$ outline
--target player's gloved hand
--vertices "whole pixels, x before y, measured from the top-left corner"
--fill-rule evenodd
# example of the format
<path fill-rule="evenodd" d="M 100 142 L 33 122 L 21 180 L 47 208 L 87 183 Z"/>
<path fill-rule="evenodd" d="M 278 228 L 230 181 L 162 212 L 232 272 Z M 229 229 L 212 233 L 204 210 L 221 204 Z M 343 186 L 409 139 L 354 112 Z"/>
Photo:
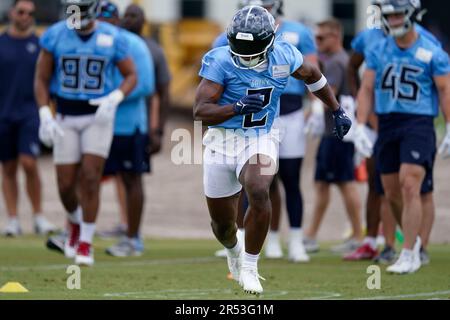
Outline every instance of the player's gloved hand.
<path fill-rule="evenodd" d="M 446 128 L 446 134 L 443 141 L 440 146 L 439 150 L 439 154 L 443 156 L 444 160 L 445 159 L 450 157 L 450 123 L 447 123 Z"/>
<path fill-rule="evenodd" d="M 371 157 L 373 153 L 373 144 L 366 132 L 365 125 L 363 124 L 358 123 L 355 128 L 355 130 L 353 136 L 353 142 L 358 153 L 367 158 Z"/>
<path fill-rule="evenodd" d="M 49 106 L 42 106 L 39 110 L 40 121 L 39 134 L 39 138 L 44 145 L 48 147 L 52 147 L 57 136 L 64 137 L 64 132 L 58 124 L 54 118 Z"/>
<path fill-rule="evenodd" d="M 348 116 L 346 114 L 344 110 L 340 107 L 339 108 L 339 109 L 335 111 L 332 112 L 335 124 L 334 132 L 335 136 L 341 140 L 342 140 L 346 134 L 347 134 L 351 127 L 352 123 Z"/>
<path fill-rule="evenodd" d="M 257 113 L 264 109 L 264 105 L 263 96 L 259 94 L 251 94 L 253 95 L 248 95 L 243 97 L 237 102 L 233 105 L 234 110 L 235 114 L 242 115 Z"/>
<path fill-rule="evenodd" d="M 312 110 L 310 115 L 306 122 L 304 129 L 304 133 L 307 135 L 310 135 L 314 137 L 319 137 L 323 135 L 325 131 L 325 125 L 324 110 L 322 102 L 318 99 L 314 99 L 312 103 Z"/>
<path fill-rule="evenodd" d="M 113 124 L 117 108 L 124 98 L 124 94 L 121 90 L 117 89 L 112 92 L 106 96 L 94 99 L 89 100 L 90 105 L 99 106 L 95 115 L 95 121 L 100 124 Z"/>

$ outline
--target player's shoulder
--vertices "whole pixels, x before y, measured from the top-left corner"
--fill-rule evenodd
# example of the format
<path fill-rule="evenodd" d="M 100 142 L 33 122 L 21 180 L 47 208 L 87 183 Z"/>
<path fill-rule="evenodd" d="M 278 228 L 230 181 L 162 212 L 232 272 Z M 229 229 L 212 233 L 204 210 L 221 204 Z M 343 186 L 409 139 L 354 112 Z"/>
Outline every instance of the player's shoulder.
<path fill-rule="evenodd" d="M 275 41 L 272 51 L 274 55 L 289 56 L 293 55 L 294 54 L 299 51 L 296 47 L 289 42 L 284 40 L 277 40 L 279 41 Z"/>
<path fill-rule="evenodd" d="M 422 36 L 430 41 L 439 47 L 442 47 L 442 45 L 440 41 L 436 38 L 436 36 L 424 27 L 421 25 L 417 23 L 415 27 L 417 32 Z"/>
<path fill-rule="evenodd" d="M 44 34 L 51 35 L 61 34 L 65 32 L 69 29 L 65 20 L 63 20 L 58 22 L 57 22 L 47 28 Z"/>
<path fill-rule="evenodd" d="M 217 65 L 221 65 L 225 66 L 231 63 L 231 59 L 230 50 L 229 46 L 221 46 L 223 47 L 219 47 L 212 49 L 205 54 L 203 58 L 203 62 L 209 63 L 208 64 L 212 62 L 216 64 Z"/>
<path fill-rule="evenodd" d="M 143 39 L 138 35 L 127 30 L 122 28 L 119 29 L 120 34 L 126 38 L 130 45 L 135 46 L 141 48 L 146 48 L 147 50 L 147 45 L 144 39 Z"/>
<path fill-rule="evenodd" d="M 437 39 L 434 39 L 424 35 L 421 35 L 420 38 L 420 44 L 419 42 L 420 47 L 421 47 L 432 52 L 436 54 L 441 54 L 445 52 L 439 42 L 437 42 Z"/>
<path fill-rule="evenodd" d="M 125 33 L 122 31 L 127 31 L 123 29 L 115 26 L 107 22 L 101 21 L 97 21 L 97 25 L 96 32 L 99 33 L 106 34 L 117 37 L 118 36 L 120 36 L 125 37 Z"/>

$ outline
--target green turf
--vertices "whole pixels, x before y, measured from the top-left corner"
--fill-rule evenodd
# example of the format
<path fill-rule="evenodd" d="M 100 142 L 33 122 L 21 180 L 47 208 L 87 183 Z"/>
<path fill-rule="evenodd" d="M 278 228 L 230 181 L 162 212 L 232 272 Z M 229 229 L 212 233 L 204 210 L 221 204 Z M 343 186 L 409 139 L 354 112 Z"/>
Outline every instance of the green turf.
<path fill-rule="evenodd" d="M 291 264 L 285 260 L 273 261 L 263 259 L 260 263 L 260 272 L 267 280 L 263 282 L 265 292 L 263 296 L 256 298 L 243 294 L 236 282 L 226 279 L 227 269 L 225 260 L 212 257 L 213 252 L 219 247 L 215 241 L 195 240 L 146 240 L 146 254 L 139 258 L 114 258 L 104 255 L 104 249 L 113 242 L 97 240 L 95 245 L 96 251 L 96 265 L 91 268 L 82 268 L 81 281 L 82 290 L 67 290 L 66 285 L 67 276 L 66 267 L 71 263 L 62 256 L 45 249 L 43 239 L 28 236 L 20 239 L 0 239 L 0 286 L 9 281 L 18 281 L 31 292 L 19 294 L 10 294 L 0 293 L 0 299 L 348 299 L 390 297 L 416 299 L 443 298 L 448 299 L 450 295 L 450 245 L 431 246 L 430 251 L 432 264 L 424 267 L 416 274 L 404 276 L 395 276 L 387 274 L 381 266 L 381 290 L 368 290 L 366 284 L 368 275 L 366 270 L 370 263 L 364 262 L 351 263 L 345 262 L 325 249 L 312 256 L 312 262 L 305 265 Z"/>

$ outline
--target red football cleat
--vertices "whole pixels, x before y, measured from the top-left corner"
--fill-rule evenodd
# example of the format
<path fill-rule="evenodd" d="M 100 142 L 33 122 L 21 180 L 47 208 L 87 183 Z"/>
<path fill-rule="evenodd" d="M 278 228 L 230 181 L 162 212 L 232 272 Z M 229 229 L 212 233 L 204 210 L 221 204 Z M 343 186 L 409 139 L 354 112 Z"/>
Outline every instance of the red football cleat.
<path fill-rule="evenodd" d="M 378 251 L 371 248 L 372 247 L 368 244 L 364 244 L 357 249 L 353 252 L 346 255 L 342 258 L 346 261 L 354 261 L 367 260 L 371 260 L 375 258 L 378 254 Z"/>

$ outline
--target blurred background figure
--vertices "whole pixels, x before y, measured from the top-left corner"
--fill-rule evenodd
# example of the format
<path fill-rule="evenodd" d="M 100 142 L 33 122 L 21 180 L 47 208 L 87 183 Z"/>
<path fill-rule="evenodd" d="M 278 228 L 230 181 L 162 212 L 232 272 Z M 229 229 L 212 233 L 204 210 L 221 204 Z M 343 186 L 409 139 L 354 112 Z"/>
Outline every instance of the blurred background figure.
<path fill-rule="evenodd" d="M 315 174 L 316 188 L 314 211 L 311 224 L 306 234 L 305 244 L 308 251 L 312 252 L 320 250 L 316 239 L 321 223 L 330 201 L 330 188 L 333 184 L 337 186 L 343 198 L 348 216 L 352 227 L 352 235 L 343 244 L 333 247 L 332 251 L 339 253 L 345 253 L 356 249 L 362 239 L 362 233 L 360 213 L 361 208 L 360 197 L 355 180 L 354 167 L 354 146 L 352 142 L 341 141 L 334 137 L 332 131 L 332 114 L 326 111 L 326 132 L 320 143 L 316 158 L 316 170 Z M 328 19 L 318 24 L 316 39 L 324 74 L 342 104 L 343 97 L 349 98 L 350 92 L 347 83 L 347 68 L 349 57 L 343 47 L 343 28 L 341 22 L 335 19 Z"/>
<path fill-rule="evenodd" d="M 38 109 L 34 99 L 33 86 L 35 67 L 39 52 L 39 39 L 34 33 L 34 16 L 36 8 L 34 2 L 30 0 L 15 0 L 10 10 L 9 15 L 10 24 L 6 32 L 0 35 L 0 157 L 0 161 L 2 165 L 2 187 L 8 218 L 7 225 L 3 233 L 8 236 L 16 236 L 21 233 L 21 229 L 18 216 L 18 208 L 19 190 L 17 176 L 19 166 L 23 168 L 26 180 L 26 189 L 34 216 L 34 231 L 39 234 L 45 234 L 55 231 L 55 226 L 48 221 L 42 214 L 41 182 L 37 164 L 37 157 L 40 153 L 40 145 L 38 136 L 39 124 L 39 118 Z"/>

